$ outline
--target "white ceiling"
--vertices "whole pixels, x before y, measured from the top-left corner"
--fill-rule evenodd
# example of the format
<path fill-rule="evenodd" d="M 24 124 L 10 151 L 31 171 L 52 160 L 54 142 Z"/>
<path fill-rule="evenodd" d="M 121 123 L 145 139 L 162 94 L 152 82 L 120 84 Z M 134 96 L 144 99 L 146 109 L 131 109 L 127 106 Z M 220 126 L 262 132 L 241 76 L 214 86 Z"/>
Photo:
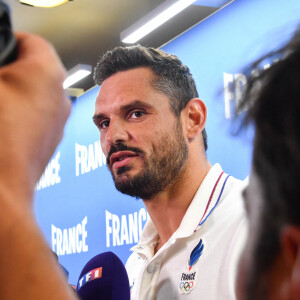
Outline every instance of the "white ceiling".
<path fill-rule="evenodd" d="M 31 32 L 43 36 L 53 44 L 58 52 L 66 68 L 70 69 L 79 63 L 88 64 L 95 66 L 98 57 L 108 50 L 119 45 L 124 45 L 120 40 L 120 33 L 163 2 L 163 0 L 73 0 L 61 6 L 53 8 L 42 8 L 32 7 L 20 4 L 18 0 L 5 0 L 11 9 L 11 17 L 14 30 Z M 212 7 L 196 5 L 192 5 L 180 14 L 150 34 L 146 37 L 139 41 L 140 44 L 155 47 L 159 47 L 192 26 L 216 11 L 217 7 Z M 74 87 L 86 89 L 94 86 L 91 74 L 87 79 L 83 80 Z"/>

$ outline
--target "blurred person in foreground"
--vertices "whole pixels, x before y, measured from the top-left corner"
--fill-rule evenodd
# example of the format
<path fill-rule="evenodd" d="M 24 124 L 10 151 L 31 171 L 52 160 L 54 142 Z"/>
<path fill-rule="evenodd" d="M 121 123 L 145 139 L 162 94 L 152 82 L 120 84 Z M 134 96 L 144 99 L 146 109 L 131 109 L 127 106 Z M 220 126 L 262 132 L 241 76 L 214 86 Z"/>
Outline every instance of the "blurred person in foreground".
<path fill-rule="evenodd" d="M 300 33 L 299 29 L 289 43 L 282 48 L 267 55 L 254 64 L 249 73 L 256 74 L 248 77 L 248 83 L 242 106 L 250 108 L 246 116 L 246 124 L 253 123 L 256 129 L 255 134 L 252 170 L 248 187 L 244 190 L 245 205 L 249 221 L 248 238 L 241 260 L 237 280 L 238 298 L 252 300 L 269 299 L 273 300 L 282 299 L 300 299 L 300 158 Z M 276 61 L 269 69 L 258 71 L 261 65 L 266 59 Z"/>
<path fill-rule="evenodd" d="M 55 51 L 46 41 L 39 37 L 23 33 L 17 34 L 18 56 L 14 62 L 0 68 L 0 146 L 0 218 L 1 222 L 0 231 L 0 299 L 7 300 L 25 299 L 29 300 L 38 299 L 75 299 L 74 293 L 68 285 L 64 275 L 61 270 L 42 235 L 35 220 L 32 206 L 35 186 L 62 137 L 65 123 L 70 112 L 70 104 L 63 89 L 63 83 L 65 76 L 65 71 Z"/>

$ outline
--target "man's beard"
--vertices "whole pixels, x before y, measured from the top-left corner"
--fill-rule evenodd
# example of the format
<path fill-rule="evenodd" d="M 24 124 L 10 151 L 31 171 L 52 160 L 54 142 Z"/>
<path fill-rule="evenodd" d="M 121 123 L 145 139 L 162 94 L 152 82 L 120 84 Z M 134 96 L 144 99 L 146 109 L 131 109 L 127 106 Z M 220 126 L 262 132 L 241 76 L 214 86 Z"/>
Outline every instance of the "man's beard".
<path fill-rule="evenodd" d="M 112 146 L 107 157 L 107 165 L 110 166 L 109 161 L 112 154 L 118 151 L 127 150 L 135 152 L 144 162 L 143 170 L 136 175 L 132 177 L 126 173 L 132 168 L 129 166 L 122 167 L 117 170 L 117 174 L 114 174 L 110 168 L 116 188 L 121 192 L 125 194 L 146 200 L 149 199 L 163 191 L 168 186 L 174 182 L 179 177 L 188 157 L 188 146 L 184 139 L 180 122 L 178 121 L 173 131 L 173 133 L 167 134 L 158 138 L 157 151 L 152 152 L 149 158 L 147 158 L 145 152 L 140 149 L 132 147 L 128 147 L 122 143 L 115 146 Z"/>

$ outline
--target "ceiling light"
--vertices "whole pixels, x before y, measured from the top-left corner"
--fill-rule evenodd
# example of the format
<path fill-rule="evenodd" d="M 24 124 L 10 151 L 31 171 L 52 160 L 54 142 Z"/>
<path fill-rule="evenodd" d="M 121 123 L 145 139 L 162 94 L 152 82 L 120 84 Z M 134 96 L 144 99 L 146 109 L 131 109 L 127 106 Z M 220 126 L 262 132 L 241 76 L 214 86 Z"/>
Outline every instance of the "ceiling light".
<path fill-rule="evenodd" d="M 23 4 L 25 4 L 33 6 L 42 7 L 53 7 L 58 6 L 72 0 L 18 0 Z"/>
<path fill-rule="evenodd" d="M 167 0 L 141 19 L 122 32 L 121 33 L 121 41 L 125 43 L 134 43 L 136 42 L 158 27 L 177 14 L 197 0 Z"/>
<path fill-rule="evenodd" d="M 77 65 L 67 72 L 67 77 L 64 82 L 63 84 L 63 88 L 65 89 L 69 87 L 75 83 L 79 81 L 90 74 L 91 74 L 92 70 L 92 66 L 83 64 L 79 64 Z"/>

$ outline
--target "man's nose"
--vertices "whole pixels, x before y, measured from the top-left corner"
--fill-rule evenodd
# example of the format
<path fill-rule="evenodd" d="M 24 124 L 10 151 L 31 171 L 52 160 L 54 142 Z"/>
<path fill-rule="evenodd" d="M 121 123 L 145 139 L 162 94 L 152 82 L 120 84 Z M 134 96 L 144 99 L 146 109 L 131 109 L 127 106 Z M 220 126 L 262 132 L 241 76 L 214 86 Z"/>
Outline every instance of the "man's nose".
<path fill-rule="evenodd" d="M 121 142 L 126 142 L 128 138 L 128 134 L 125 127 L 125 124 L 122 122 L 114 120 L 111 120 L 108 128 L 106 134 L 105 139 L 106 143 L 110 145 L 114 145 Z"/>

